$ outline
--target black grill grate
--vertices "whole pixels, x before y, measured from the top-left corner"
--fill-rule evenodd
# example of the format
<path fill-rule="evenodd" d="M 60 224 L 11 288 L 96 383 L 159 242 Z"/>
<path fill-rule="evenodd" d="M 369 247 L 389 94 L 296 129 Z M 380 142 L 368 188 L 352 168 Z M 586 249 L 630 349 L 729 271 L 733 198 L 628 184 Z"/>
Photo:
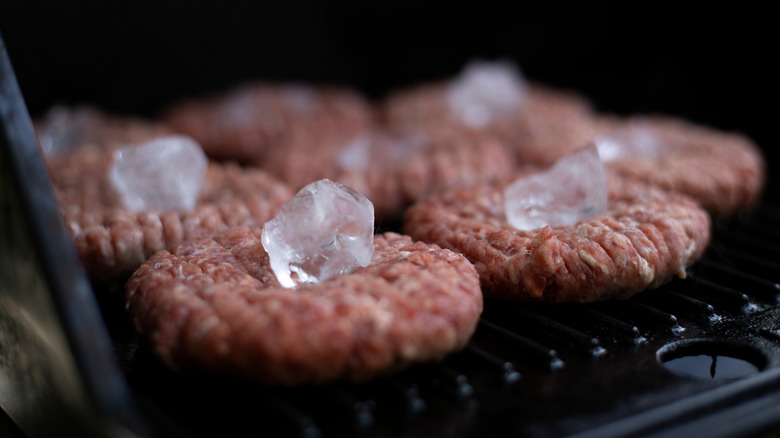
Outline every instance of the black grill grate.
<path fill-rule="evenodd" d="M 623 436 L 648 433 L 684 433 L 702 436 L 741 434 L 771 425 L 779 407 L 763 398 L 780 398 L 780 324 L 777 318 L 780 296 L 777 228 L 780 224 L 777 207 L 765 203 L 753 213 L 716 222 L 713 243 L 701 261 L 689 270 L 688 277 L 622 302 L 556 306 L 487 300 L 476 334 L 468 347 L 438 363 L 420 365 L 363 385 L 343 382 L 327 386 L 286 389 L 260 386 L 213 376 L 177 375 L 165 369 L 143 349 L 135 348 L 133 335 L 114 336 L 119 351 L 136 353 L 122 356 L 130 386 L 163 435 L 208 436 L 215 434 L 253 435 L 273 429 L 276 435 L 291 436 L 470 436 L 487 433 L 532 436 Z M 695 378 L 673 373 L 660 363 L 667 352 L 670 357 L 705 354 L 722 363 L 733 356 L 762 370 L 740 379 L 720 378 L 717 374 Z M 744 409 L 745 401 L 732 405 L 735 398 L 753 400 L 758 410 L 732 418 L 728 414 Z M 731 419 L 726 426 L 708 416 L 714 412 Z"/>

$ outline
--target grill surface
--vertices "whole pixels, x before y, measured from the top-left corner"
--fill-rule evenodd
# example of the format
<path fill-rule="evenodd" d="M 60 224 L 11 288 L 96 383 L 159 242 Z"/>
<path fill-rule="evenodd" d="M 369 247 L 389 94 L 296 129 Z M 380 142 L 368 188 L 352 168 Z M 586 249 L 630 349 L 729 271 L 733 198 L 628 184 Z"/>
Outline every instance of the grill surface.
<path fill-rule="evenodd" d="M 507 434 L 530 436 L 619 436 L 654 433 L 679 433 L 682 427 L 687 435 L 722 436 L 755 432 L 774 423 L 780 410 L 780 308 L 780 271 L 776 230 L 780 224 L 778 205 L 765 202 L 753 212 L 715 223 L 714 241 L 702 260 L 688 271 L 688 278 L 675 280 L 660 289 L 647 291 L 627 301 L 564 306 L 488 301 L 477 331 L 468 348 L 438 363 L 415 366 L 399 374 L 362 384 L 340 382 L 329 386 L 288 389 L 261 386 L 221 377 L 177 374 L 167 370 L 143 348 L 137 345 L 133 333 L 124 325 L 109 326 L 131 389 L 158 427 L 186 436 L 210 436 L 217 433 L 253 435 L 270 429 L 283 436 L 403 436 Z M 765 199 L 776 199 L 773 186 Z"/>

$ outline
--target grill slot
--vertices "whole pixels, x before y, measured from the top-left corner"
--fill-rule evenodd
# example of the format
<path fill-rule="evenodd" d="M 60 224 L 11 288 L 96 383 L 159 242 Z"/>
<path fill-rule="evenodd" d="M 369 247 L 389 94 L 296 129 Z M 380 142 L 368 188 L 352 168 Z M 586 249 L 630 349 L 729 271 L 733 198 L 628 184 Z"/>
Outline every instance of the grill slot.
<path fill-rule="evenodd" d="M 695 286 L 686 288 L 685 294 L 697 296 L 711 305 L 719 311 L 723 311 L 735 314 L 742 314 L 759 310 L 761 307 L 753 301 L 747 294 L 739 292 L 731 288 L 703 279 L 697 279 Z"/>
<path fill-rule="evenodd" d="M 640 337 L 639 329 L 634 325 L 605 313 L 594 310 L 591 306 L 571 305 L 555 306 L 542 305 L 534 307 L 533 312 L 544 317 L 567 325 L 592 337 L 605 344 L 619 344 L 623 346 L 632 345 L 636 343 Z"/>
<path fill-rule="evenodd" d="M 712 258 L 706 257 L 697 263 L 689 273 L 692 277 L 698 281 L 710 284 L 714 284 L 720 287 L 749 291 L 750 295 L 759 297 L 766 296 L 772 304 L 775 304 L 777 296 L 780 292 L 780 284 L 768 280 L 748 272 L 736 269 L 732 266 L 712 260 Z"/>
<path fill-rule="evenodd" d="M 466 376 L 460 372 L 448 366 L 440 365 L 433 365 L 435 366 L 421 367 L 423 371 L 416 382 L 422 392 L 438 393 L 447 397 L 454 397 L 457 399 L 464 399 L 470 397 L 473 392 L 473 388 Z"/>
<path fill-rule="evenodd" d="M 495 323 L 482 318 L 473 341 L 487 349 L 496 349 L 514 357 L 520 357 L 524 362 L 537 369 L 544 371 L 551 371 L 562 368 L 566 365 L 558 356 L 556 350 L 520 335 Z"/>
<path fill-rule="evenodd" d="M 755 233 L 744 231 L 740 229 L 726 228 L 721 225 L 714 228 L 715 235 L 719 245 L 726 246 L 729 250 L 732 248 L 738 248 L 743 251 L 747 252 L 764 259 L 775 261 L 780 259 L 780 250 L 777 246 L 768 244 L 768 240 L 772 237 L 759 235 Z"/>
<path fill-rule="evenodd" d="M 517 371 L 516 371 L 513 363 L 502 359 L 497 356 L 493 355 L 482 349 L 473 345 L 469 345 L 467 350 L 479 356 L 495 365 L 499 365 L 501 373 L 502 383 L 505 387 L 512 385 L 519 381 L 523 376 Z"/>
<path fill-rule="evenodd" d="M 534 306 L 526 305 L 521 305 L 517 303 L 505 303 L 490 309 L 486 308 L 486 319 L 499 321 L 502 326 L 545 344 L 549 343 L 554 350 L 561 350 L 561 345 L 580 355 L 596 357 L 605 353 L 604 347 L 600 345 L 599 339 L 567 325 L 560 321 L 546 317 L 535 311 Z"/>
<path fill-rule="evenodd" d="M 728 225 L 721 222 L 716 223 L 716 232 L 730 232 L 732 228 L 736 227 L 749 234 L 759 236 L 768 240 L 776 241 L 780 241 L 780 232 L 777 228 L 779 221 L 765 213 L 761 214 L 756 213 L 748 219 L 743 217 L 735 220 L 733 224 Z"/>
<path fill-rule="evenodd" d="M 671 289 L 665 289 L 667 290 L 640 294 L 636 297 L 637 301 L 668 312 L 675 312 L 675 316 L 698 323 L 709 323 L 718 320 L 719 316 L 715 312 L 714 307 L 700 300 L 682 294 Z"/>
<path fill-rule="evenodd" d="M 271 408 L 271 412 L 277 412 L 285 422 L 283 426 L 292 430 L 297 431 L 297 436 L 308 438 L 320 437 L 322 433 L 316 425 L 315 420 L 310 416 L 302 412 L 291 404 L 281 398 L 266 392 L 258 393 L 258 398 L 263 401 L 262 406 Z M 220 433 L 217 429 L 216 433 Z"/>
<path fill-rule="evenodd" d="M 627 322 L 637 326 L 641 333 L 654 332 L 663 332 L 668 331 L 673 333 L 679 331 L 681 328 L 675 315 L 656 308 L 639 301 L 635 298 L 624 302 L 608 302 L 595 304 L 600 310 L 616 318 L 622 319 Z"/>
<path fill-rule="evenodd" d="M 737 270 L 748 272 L 757 277 L 762 278 L 769 282 L 776 283 L 780 282 L 780 264 L 773 260 L 765 259 L 757 255 L 737 247 L 731 247 L 727 248 L 719 244 L 719 242 L 713 242 L 710 247 L 710 250 L 705 258 L 715 259 L 720 262 Z"/>
<path fill-rule="evenodd" d="M 780 221 L 780 207 L 775 204 L 771 204 L 771 200 L 780 198 L 780 191 L 773 191 L 765 194 L 763 203 L 758 205 L 750 211 L 736 216 L 732 223 L 741 226 L 745 226 L 754 229 L 766 230 L 768 234 L 778 237 L 778 232 L 775 227 Z"/>
<path fill-rule="evenodd" d="M 706 297 L 705 301 L 709 302 L 720 310 L 724 310 L 733 313 L 748 313 L 758 311 L 767 308 L 769 303 L 776 303 L 776 295 L 767 291 L 751 290 L 750 294 L 740 292 L 730 287 L 702 278 L 697 278 L 695 286 L 689 287 L 690 291 L 689 293 Z"/>
<path fill-rule="evenodd" d="M 372 427 L 375 422 L 374 412 L 375 402 L 371 400 L 362 398 L 350 392 L 349 388 L 342 388 L 338 386 L 330 386 L 322 388 L 305 388 L 287 391 L 278 391 L 281 399 L 299 411 L 304 413 L 304 425 L 308 426 L 307 419 L 311 418 L 313 424 L 326 426 L 330 429 L 335 428 L 344 433 L 354 433 Z"/>

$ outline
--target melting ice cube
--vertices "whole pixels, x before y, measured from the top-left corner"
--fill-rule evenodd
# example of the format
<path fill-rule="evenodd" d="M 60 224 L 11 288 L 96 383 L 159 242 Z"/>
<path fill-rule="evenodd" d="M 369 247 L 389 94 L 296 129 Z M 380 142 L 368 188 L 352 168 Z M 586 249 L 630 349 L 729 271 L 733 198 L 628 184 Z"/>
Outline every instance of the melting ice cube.
<path fill-rule="evenodd" d="M 472 61 L 464 69 L 448 86 L 447 97 L 450 108 L 465 124 L 475 127 L 481 127 L 487 125 L 494 116 L 515 111 L 521 106 L 526 93 L 526 84 L 518 69 L 511 62 L 494 62 Z"/>
<path fill-rule="evenodd" d="M 660 146 L 658 138 L 650 128 L 643 123 L 637 122 L 631 122 L 626 126 L 595 138 L 594 141 L 598 149 L 599 157 L 603 162 L 607 162 L 629 157 L 638 158 L 647 158 L 659 155 L 660 151 Z"/>
<path fill-rule="evenodd" d="M 224 100 L 220 102 L 220 110 L 218 113 L 220 118 L 220 122 L 230 127 L 238 127 L 250 125 L 258 120 L 258 114 L 262 114 L 264 108 L 261 108 L 261 104 L 252 89 L 246 88 L 240 88 L 230 92 Z"/>
<path fill-rule="evenodd" d="M 48 111 L 37 133 L 39 142 L 44 153 L 49 156 L 64 154 L 89 139 L 90 132 L 98 129 L 99 119 L 98 113 L 93 109 L 86 107 L 71 109 L 61 106 L 55 106 Z"/>
<path fill-rule="evenodd" d="M 310 86 L 297 83 L 291 83 L 283 85 L 284 97 L 291 109 L 303 112 L 311 110 L 316 103 L 316 91 Z"/>
<path fill-rule="evenodd" d="M 424 151 L 428 146 L 425 136 L 422 132 L 412 130 L 404 133 L 395 133 L 391 135 L 374 133 L 370 136 L 361 136 L 346 145 L 336 157 L 339 168 L 344 170 L 367 171 L 372 163 L 379 163 L 387 167 L 396 167 L 402 165 L 411 157 Z"/>
<path fill-rule="evenodd" d="M 166 211 L 184 211 L 192 209 L 196 205 L 206 174 L 208 161 L 199 144 L 187 136 L 175 135 L 155 139 L 136 146 L 126 146 L 116 151 L 114 162 L 109 172 L 109 180 L 119 194 L 124 205 L 129 209 L 135 212 L 147 210 Z"/>
<path fill-rule="evenodd" d="M 371 140 L 365 137 L 361 137 L 348 144 L 345 148 L 341 150 L 337 157 L 337 161 L 340 168 L 350 170 L 363 171 L 367 170 L 370 163 L 371 147 L 372 147 Z"/>
<path fill-rule="evenodd" d="M 546 225 L 555 226 L 568 225 L 606 211 L 607 201 L 606 175 L 595 145 L 591 144 L 560 159 L 547 171 L 517 180 L 504 189 L 504 203 L 507 220 L 513 227 L 523 230 L 537 229 Z"/>
<path fill-rule="evenodd" d="M 339 274 L 348 273 L 370 263 L 373 253 L 374 206 L 366 197 L 350 188 L 324 178 L 305 186 L 291 199 L 284 204 L 278 214 L 263 226 L 262 243 L 269 256 L 272 270 L 282 286 L 290 288 L 299 283 L 316 283 Z"/>

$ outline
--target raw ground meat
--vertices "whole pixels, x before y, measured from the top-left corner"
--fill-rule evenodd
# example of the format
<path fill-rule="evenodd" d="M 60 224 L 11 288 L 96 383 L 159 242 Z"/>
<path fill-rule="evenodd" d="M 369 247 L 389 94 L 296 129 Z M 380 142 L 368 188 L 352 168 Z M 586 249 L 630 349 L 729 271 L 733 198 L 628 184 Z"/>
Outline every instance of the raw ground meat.
<path fill-rule="evenodd" d="M 371 129 L 374 119 L 373 108 L 363 96 L 349 88 L 331 87 L 317 87 L 299 84 L 249 83 L 223 93 L 200 98 L 193 98 L 176 103 L 164 111 L 161 120 L 179 132 L 189 135 L 199 142 L 208 156 L 215 159 L 236 160 L 245 163 L 258 163 L 268 150 L 274 148 L 286 148 L 293 141 L 297 132 L 302 131 L 313 134 L 307 138 L 318 144 L 321 138 L 326 141 L 336 139 L 344 143 L 348 143 Z"/>
<path fill-rule="evenodd" d="M 239 226 L 214 237 L 187 242 L 168 251 L 159 251 L 135 272 L 126 286 L 127 311 L 136 329 L 162 360 L 174 369 L 204 371 L 232 375 L 270 384 L 291 385 L 329 381 L 342 378 L 361 380 L 416 362 L 435 360 L 465 345 L 473 332 L 482 309 L 482 299 L 477 275 L 472 265 L 461 255 L 393 233 L 375 236 L 375 251 L 371 264 L 352 273 L 337 276 L 317 284 L 302 284 L 290 289 L 281 287 L 270 268 L 267 254 L 262 247 L 260 230 Z"/>
<path fill-rule="evenodd" d="M 494 137 L 510 151 L 519 166 L 549 166 L 561 157 L 583 146 L 592 139 L 595 133 L 594 113 L 588 100 L 581 96 L 571 92 L 556 90 L 537 84 L 529 84 L 526 95 L 517 111 L 494 116 L 485 126 L 468 128 Z M 419 85 L 393 93 L 381 104 L 380 111 L 382 122 L 393 128 L 446 123 L 452 125 L 465 127 L 462 121 L 450 110 L 445 83 Z"/>
<path fill-rule="evenodd" d="M 644 129 L 657 139 L 660 152 L 655 157 L 624 157 L 605 164 L 609 169 L 627 179 L 640 181 L 665 190 L 686 194 L 696 199 L 710 212 L 717 215 L 727 215 L 749 208 L 759 200 L 766 178 L 766 166 L 760 150 L 750 139 L 738 133 L 724 132 L 671 117 L 654 115 L 625 118 L 610 116 L 602 116 L 598 122 L 599 134 L 608 134 L 627 129 L 632 126 Z"/>
<path fill-rule="evenodd" d="M 431 124 L 422 129 L 409 129 L 395 132 L 380 130 L 356 140 L 363 143 L 366 161 L 357 165 L 345 163 L 344 157 L 355 144 L 320 137 L 318 133 L 302 131 L 296 132 L 295 139 L 286 148 L 273 148 L 259 164 L 261 168 L 277 176 L 296 190 L 313 181 L 326 178 L 336 181 L 355 189 L 373 202 L 378 223 L 399 222 L 406 207 L 429 192 L 442 188 L 474 183 L 490 178 L 509 175 L 514 170 L 513 157 L 498 141 L 480 133 L 445 124 Z M 361 154 L 353 150 L 353 155 Z"/>
<path fill-rule="evenodd" d="M 609 209 L 607 213 L 568 226 L 548 227 L 532 230 L 518 230 L 507 223 L 504 213 L 503 188 L 510 180 L 447 191 L 433 196 L 412 206 L 406 213 L 404 232 L 417 239 L 462 252 L 476 266 L 485 296 L 531 301 L 566 302 L 588 302 L 616 298 L 627 298 L 645 289 L 659 286 L 675 276 L 684 277 L 686 268 L 701 256 L 710 238 L 710 222 L 708 214 L 693 200 L 684 196 L 662 192 L 612 176 L 609 180 Z"/>
<path fill-rule="evenodd" d="M 671 117 L 658 115 L 621 117 L 600 114 L 592 109 L 586 99 L 578 95 L 530 83 L 526 97 L 517 111 L 494 116 L 487 125 L 477 128 L 470 128 L 492 137 L 514 155 L 517 166 L 550 166 L 559 159 L 599 137 L 624 130 L 631 126 L 641 126 L 656 138 L 660 147 L 657 156 L 624 156 L 607 164 L 610 170 L 630 180 L 640 181 L 667 191 L 682 193 L 694 197 L 713 215 L 727 215 L 750 208 L 760 197 L 766 178 L 766 165 L 759 149 L 750 139 L 738 133 L 725 132 Z M 421 85 L 392 93 L 380 107 L 381 119 L 389 126 L 425 126 L 435 122 L 462 126 L 463 122 L 452 112 L 448 104 L 446 83 Z"/>
<path fill-rule="evenodd" d="M 83 146 L 62 158 L 49 160 L 48 165 L 65 223 L 90 278 L 95 284 L 111 284 L 126 279 L 140 264 L 157 251 L 189 239 L 221 231 L 232 226 L 243 225 L 260 226 L 275 215 L 283 203 L 293 195 L 292 191 L 277 179 L 258 169 L 244 169 L 235 164 L 209 163 L 205 181 L 195 208 L 189 211 L 147 211 L 135 213 L 120 205 L 117 194 L 108 182 L 107 174 L 112 161 L 113 147 Z"/>

